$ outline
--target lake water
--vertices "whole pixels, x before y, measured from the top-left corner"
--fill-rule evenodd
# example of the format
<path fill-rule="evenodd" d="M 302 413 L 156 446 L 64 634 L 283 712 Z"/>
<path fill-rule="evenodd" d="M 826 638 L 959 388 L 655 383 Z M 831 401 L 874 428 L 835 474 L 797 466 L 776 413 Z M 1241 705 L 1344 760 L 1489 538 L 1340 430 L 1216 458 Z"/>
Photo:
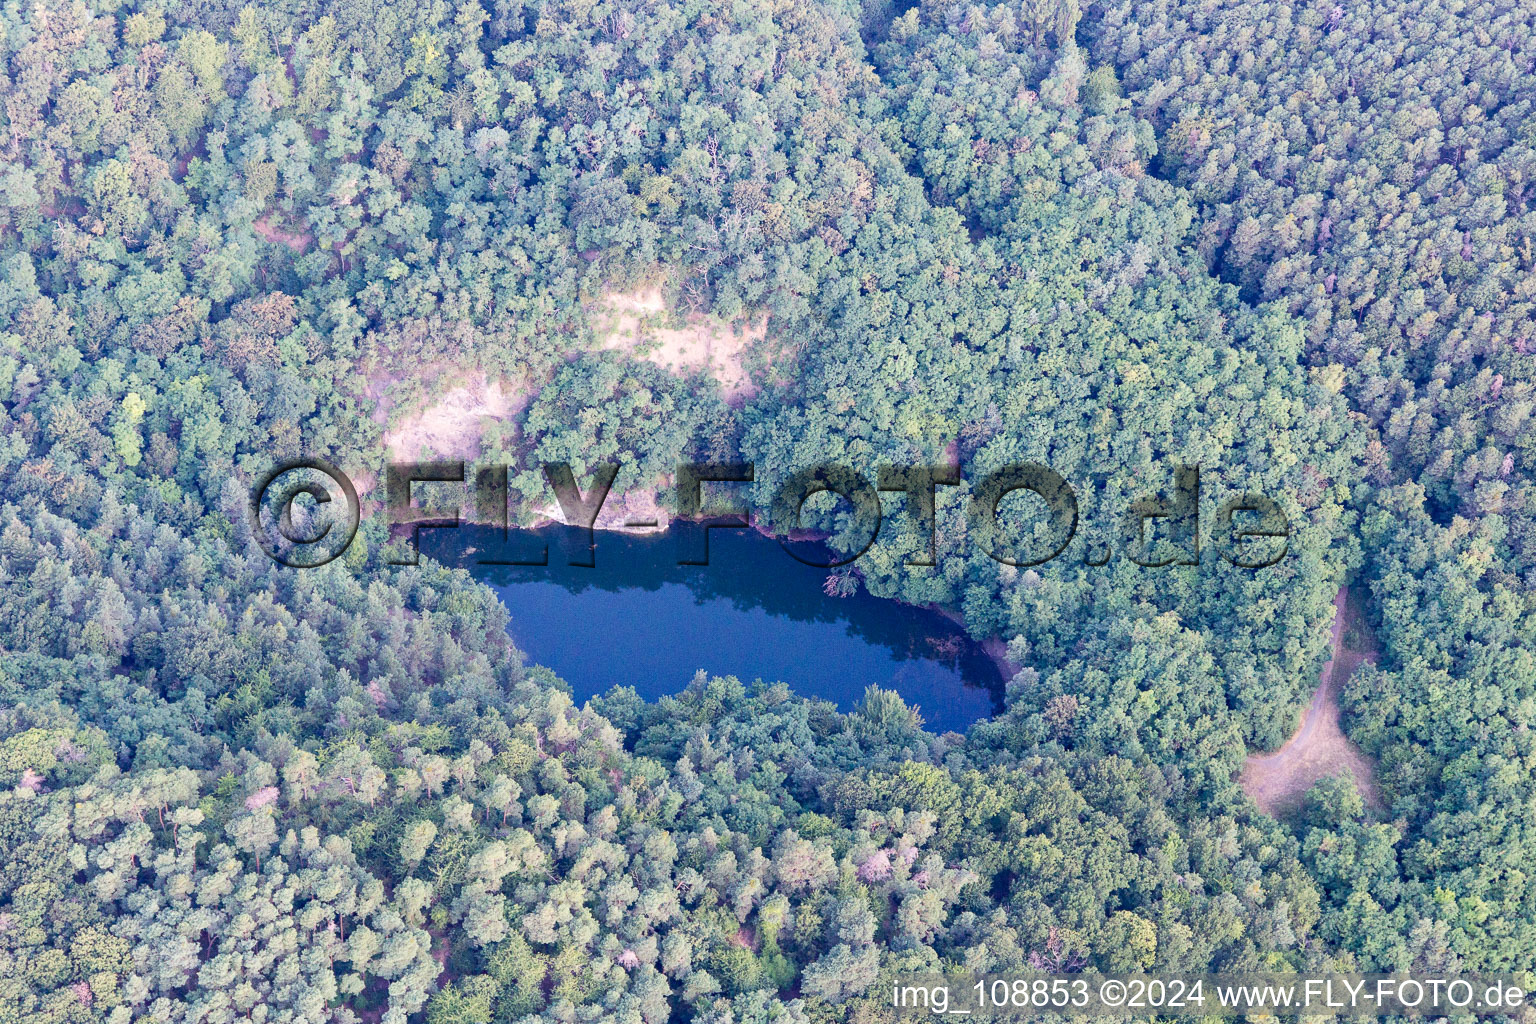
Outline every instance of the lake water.
<path fill-rule="evenodd" d="M 1002 679 L 995 665 L 965 632 L 941 614 L 859 593 L 849 597 L 829 597 L 822 589 L 829 570 L 801 564 L 776 542 L 753 531 L 710 530 L 708 566 L 679 565 L 680 533 L 696 539 L 701 528 L 689 523 L 663 533 L 643 535 L 596 531 L 591 568 L 567 564 L 590 557 L 583 531 L 563 526 L 511 532 L 504 543 L 499 528 L 475 527 L 422 532 L 422 553 L 464 568 L 496 590 L 511 614 L 511 637 L 532 663 L 548 666 L 571 685 L 578 703 L 618 685 L 629 685 L 649 701 L 684 689 L 696 672 L 785 682 L 798 692 L 834 701 L 842 711 L 852 710 L 870 684 L 898 691 L 908 704 L 917 706 L 929 730 L 959 730 L 997 711 Z M 535 567 L 482 564 L 482 559 L 533 560 L 547 543 L 549 566 Z"/>

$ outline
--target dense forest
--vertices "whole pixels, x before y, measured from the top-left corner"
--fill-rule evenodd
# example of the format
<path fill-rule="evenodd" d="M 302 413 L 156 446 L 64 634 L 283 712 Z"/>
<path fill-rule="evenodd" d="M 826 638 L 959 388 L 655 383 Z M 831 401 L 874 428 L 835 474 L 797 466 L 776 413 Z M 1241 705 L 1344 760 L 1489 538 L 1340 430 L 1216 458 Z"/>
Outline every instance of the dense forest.
<path fill-rule="evenodd" d="M 909 971 L 1536 970 L 1536 117 L 1536 8 L 1508 2 L 1016 0 L 1012 3 L 662 0 L 272 0 L 44 0 L 0 6 L 0 761 L 0 1022 L 801 1022 L 887 1020 L 881 985 Z M 1014 667 L 1003 713 L 963 734 L 935 734 L 896 695 L 874 687 L 851 714 L 778 685 L 699 675 L 654 704 L 621 687 L 583 705 L 508 639 L 506 607 L 462 570 L 391 564 L 397 540 L 375 514 L 336 562 L 296 571 L 266 557 L 246 513 L 251 483 L 282 457 L 315 456 L 381 480 L 391 429 L 468 378 L 517 382 L 527 399 L 484 429 L 480 453 L 508 465 L 514 518 L 551 503 L 541 465 L 564 460 L 583 484 L 612 462 L 626 485 L 661 491 L 678 461 L 753 461 L 756 506 L 803 466 L 964 463 L 964 481 L 939 490 L 936 566 L 916 511 L 891 494 L 888 529 L 839 583 L 960 614 L 976 638 L 1000 638 Z M 1260 810 L 1237 781 L 1246 757 L 1289 736 L 1328 656 L 1336 593 L 1360 593 L 1380 653 L 1343 684 L 1344 729 L 1375 766 L 1375 799 L 1326 778 L 1279 818 Z M 1203 502 L 1258 491 L 1280 502 L 1291 527 L 1286 558 L 1260 573 L 1217 560 L 1147 569 L 1130 560 L 1113 511 L 1172 485 L 1177 465 L 1201 465 Z M 969 536 L 970 480 L 1020 461 L 1050 465 L 1077 489 L 1082 525 L 1063 557 L 1031 569 L 999 562 Z M 741 395 L 703 371 L 671 372 L 602 341 L 604 296 L 659 289 L 674 327 L 695 316 L 767 325 Z M 833 545 L 856 546 L 852 517 L 822 512 Z M 1021 512 L 1021 545 L 1047 531 Z"/>

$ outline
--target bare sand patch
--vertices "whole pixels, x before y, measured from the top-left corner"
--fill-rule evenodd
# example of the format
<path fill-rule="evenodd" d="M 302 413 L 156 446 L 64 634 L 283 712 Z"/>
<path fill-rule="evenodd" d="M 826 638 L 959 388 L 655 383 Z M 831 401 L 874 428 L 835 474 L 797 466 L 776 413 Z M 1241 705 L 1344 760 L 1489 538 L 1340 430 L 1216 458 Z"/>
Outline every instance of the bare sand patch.
<path fill-rule="evenodd" d="M 1336 597 L 1332 637 L 1332 657 L 1322 668 L 1319 684 L 1296 732 L 1277 751 L 1249 756 L 1238 779 L 1243 789 L 1266 813 L 1274 814 L 1294 807 L 1313 784 L 1324 778 L 1347 773 L 1369 806 L 1381 806 L 1370 761 L 1342 731 L 1339 692 L 1344 683 L 1363 662 L 1375 662 L 1377 655 L 1374 639 L 1358 605 L 1350 599 L 1349 587 L 1342 587 Z M 1345 639 L 1357 637 L 1358 649 L 1347 644 Z"/>
<path fill-rule="evenodd" d="M 384 440 L 391 462 L 438 458 L 471 460 L 479 454 L 487 419 L 511 419 L 526 406 L 532 395 L 527 389 L 497 381 L 488 381 L 482 377 L 449 389 L 438 399 L 385 432 Z"/>
<path fill-rule="evenodd" d="M 668 317 L 664 298 L 658 288 L 646 288 L 626 293 L 611 293 L 604 297 L 597 327 L 601 348 L 624 351 L 675 373 L 702 370 L 719 381 L 729 402 L 736 403 L 749 397 L 757 390 L 747 370 L 746 356 L 766 335 L 766 315 L 728 322 L 712 315 L 691 314 L 684 318 L 683 328 L 665 327 Z"/>
<path fill-rule="evenodd" d="M 660 480 L 654 487 L 636 486 L 621 493 L 610 493 L 604 501 L 593 524 L 595 530 L 627 533 L 654 533 L 669 529 L 672 517 L 658 502 L 659 489 L 666 483 Z M 566 524 L 566 518 L 558 503 L 552 501 L 536 510 L 530 528 L 534 529 L 553 524 Z"/>

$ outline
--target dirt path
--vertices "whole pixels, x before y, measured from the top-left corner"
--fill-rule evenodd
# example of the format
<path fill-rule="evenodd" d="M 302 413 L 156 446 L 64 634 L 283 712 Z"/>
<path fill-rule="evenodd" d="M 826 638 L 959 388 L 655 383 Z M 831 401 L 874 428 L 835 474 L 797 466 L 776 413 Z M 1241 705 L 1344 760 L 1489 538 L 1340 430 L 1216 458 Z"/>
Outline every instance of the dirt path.
<path fill-rule="evenodd" d="M 1338 696 L 1343 684 L 1363 662 L 1375 662 L 1377 655 L 1374 640 L 1356 602 L 1351 601 L 1348 587 L 1342 587 L 1336 596 L 1332 638 L 1332 657 L 1322 668 L 1319 684 L 1297 730 L 1276 752 L 1249 756 L 1239 779 L 1241 786 L 1265 812 L 1273 814 L 1293 806 L 1316 781 L 1329 776 L 1349 773 L 1368 805 L 1379 806 L 1371 762 L 1341 730 Z M 1346 638 L 1354 639 L 1358 647 L 1346 643 Z"/>

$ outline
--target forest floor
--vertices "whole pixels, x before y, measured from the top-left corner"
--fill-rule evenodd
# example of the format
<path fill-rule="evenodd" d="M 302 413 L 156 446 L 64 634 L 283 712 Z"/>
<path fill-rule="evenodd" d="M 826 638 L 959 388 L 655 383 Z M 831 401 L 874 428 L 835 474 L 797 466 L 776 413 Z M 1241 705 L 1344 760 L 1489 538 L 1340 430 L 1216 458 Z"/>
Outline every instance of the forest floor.
<path fill-rule="evenodd" d="M 1374 663 L 1377 657 L 1375 638 L 1356 601 L 1351 599 L 1348 587 L 1342 587 L 1336 598 L 1332 637 L 1332 656 L 1321 671 L 1319 684 L 1296 732 L 1275 752 L 1250 755 L 1238 780 L 1247 794 L 1267 813 L 1274 814 L 1294 808 L 1308 789 L 1321 778 L 1348 773 L 1368 805 L 1380 806 L 1371 762 L 1342 731 L 1339 692 L 1345 682 L 1364 661 Z"/>

